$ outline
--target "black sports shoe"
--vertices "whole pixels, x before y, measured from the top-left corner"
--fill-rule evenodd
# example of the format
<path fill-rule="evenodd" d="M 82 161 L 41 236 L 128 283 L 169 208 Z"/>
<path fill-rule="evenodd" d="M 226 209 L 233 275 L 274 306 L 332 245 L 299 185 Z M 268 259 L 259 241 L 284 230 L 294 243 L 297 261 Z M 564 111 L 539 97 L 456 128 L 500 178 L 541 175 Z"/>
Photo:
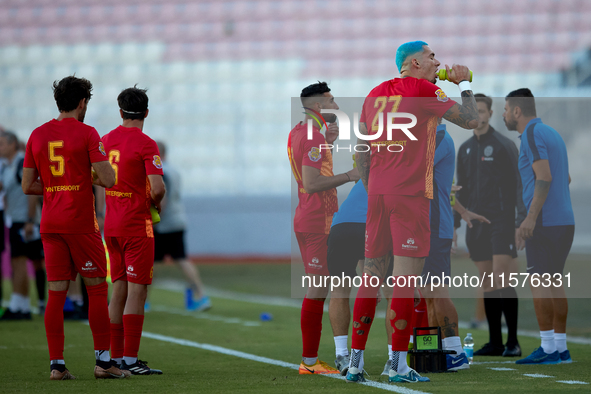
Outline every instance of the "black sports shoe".
<path fill-rule="evenodd" d="M 502 356 L 506 348 L 502 345 L 494 345 L 490 343 L 486 343 L 482 348 L 475 352 L 474 351 L 474 356 Z"/>
<path fill-rule="evenodd" d="M 4 313 L 0 318 L 0 320 L 4 321 L 21 320 L 30 320 L 31 318 L 30 311 L 27 318 L 26 314 L 19 311 L 15 312 L 13 312 L 9 309 L 5 309 Z"/>
<path fill-rule="evenodd" d="M 507 344 L 505 349 L 502 355 L 504 357 L 520 357 L 522 354 L 519 344 L 515 344 L 513 345 Z"/>
<path fill-rule="evenodd" d="M 129 371 L 133 375 L 143 375 L 162 374 L 163 372 L 157 369 L 152 369 L 147 366 L 148 361 L 143 361 L 138 359 L 135 364 L 127 365 L 124 360 L 122 361 L 121 370 L 125 371 L 125 370 Z"/>

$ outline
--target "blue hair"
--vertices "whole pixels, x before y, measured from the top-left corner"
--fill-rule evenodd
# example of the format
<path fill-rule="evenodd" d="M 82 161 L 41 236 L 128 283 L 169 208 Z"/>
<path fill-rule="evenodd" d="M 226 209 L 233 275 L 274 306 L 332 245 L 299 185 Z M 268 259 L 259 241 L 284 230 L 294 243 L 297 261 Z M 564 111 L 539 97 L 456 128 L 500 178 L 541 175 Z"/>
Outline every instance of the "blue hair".
<path fill-rule="evenodd" d="M 400 72 L 403 64 L 407 57 L 416 53 L 423 51 L 423 46 L 429 45 L 423 41 L 414 41 L 408 42 L 400 45 L 396 52 L 396 64 L 398 68 L 399 72 Z"/>

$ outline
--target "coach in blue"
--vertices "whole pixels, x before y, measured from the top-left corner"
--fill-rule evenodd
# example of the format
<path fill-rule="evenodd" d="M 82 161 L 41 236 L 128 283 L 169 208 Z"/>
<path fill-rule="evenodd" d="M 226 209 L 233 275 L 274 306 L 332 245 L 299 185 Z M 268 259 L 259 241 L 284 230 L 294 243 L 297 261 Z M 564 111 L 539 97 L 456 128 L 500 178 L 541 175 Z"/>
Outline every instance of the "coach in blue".
<path fill-rule="evenodd" d="M 504 118 L 507 129 L 520 132 L 521 142 L 519 160 L 519 168 L 523 185 L 523 197 L 528 213 L 518 230 L 519 236 L 526 241 L 527 271 L 532 279 L 530 282 L 536 315 L 540 329 L 541 345 L 527 357 L 516 362 L 520 364 L 555 364 L 572 362 L 566 343 L 566 327 L 568 304 L 562 282 L 562 276 L 566 260 L 571 247 L 574 235 L 574 216 L 571 203 L 569 187 L 570 180 L 566 147 L 563 140 L 556 130 L 545 124 L 537 117 L 534 96 L 528 88 L 514 90 L 506 96 Z"/>

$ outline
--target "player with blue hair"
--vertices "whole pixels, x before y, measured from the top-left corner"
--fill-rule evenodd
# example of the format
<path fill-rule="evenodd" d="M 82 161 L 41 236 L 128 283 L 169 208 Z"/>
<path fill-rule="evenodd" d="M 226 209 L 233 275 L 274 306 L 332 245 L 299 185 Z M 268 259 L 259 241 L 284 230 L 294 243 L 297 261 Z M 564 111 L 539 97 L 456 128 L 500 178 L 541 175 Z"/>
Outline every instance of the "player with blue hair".
<path fill-rule="evenodd" d="M 396 55 L 396 64 L 398 69 L 401 74 L 402 72 L 403 66 L 408 57 L 415 54 L 423 51 L 423 46 L 428 46 L 427 42 L 421 41 L 413 41 L 402 44 L 397 50 Z"/>
<path fill-rule="evenodd" d="M 406 382 L 425 382 L 430 380 L 421 376 L 407 365 L 406 358 L 410 336 L 415 286 L 409 283 L 409 277 L 421 275 L 425 259 L 430 253 L 430 202 L 434 197 L 433 172 L 438 118 L 443 118 L 465 129 L 471 130 L 478 125 L 477 105 L 469 83 L 470 73 L 466 66 L 454 65 L 452 70 L 446 65 L 449 80 L 460 87 L 462 105 L 452 100 L 435 84 L 440 63 L 429 46 L 424 41 L 413 41 L 401 45 L 396 52 L 396 61 L 401 77 L 385 81 L 373 89 L 365 99 L 359 125 L 360 134 L 374 136 L 370 152 L 356 152 L 356 161 L 362 182 L 368 194 L 368 209 L 366 221 L 364 281 L 358 290 L 353 312 L 352 346 L 346 379 L 349 383 L 365 381 L 363 374 L 363 355 L 374 316 L 379 288 L 371 283 L 381 284 L 388 274 L 398 284 L 391 289 L 392 299 L 387 315 L 393 330 L 389 381 L 393 383 Z M 409 129 L 413 136 L 381 132 L 393 113 L 410 113 L 417 119 Z M 393 255 L 393 270 L 388 268 Z M 361 137 L 357 144 L 367 143 Z M 394 150 L 378 148 L 395 146 Z"/>

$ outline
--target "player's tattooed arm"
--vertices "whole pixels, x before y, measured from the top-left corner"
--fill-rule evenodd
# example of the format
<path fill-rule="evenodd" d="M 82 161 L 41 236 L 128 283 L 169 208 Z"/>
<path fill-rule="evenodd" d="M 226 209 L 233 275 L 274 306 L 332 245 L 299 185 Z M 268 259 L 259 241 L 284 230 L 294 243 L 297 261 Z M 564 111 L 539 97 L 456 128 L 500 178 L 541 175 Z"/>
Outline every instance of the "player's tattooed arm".
<path fill-rule="evenodd" d="M 478 126 L 479 120 L 476 101 L 475 100 L 473 92 L 470 90 L 461 91 L 462 101 L 462 105 L 456 103 L 442 116 L 447 120 L 465 129 L 474 129 Z"/>
<path fill-rule="evenodd" d="M 442 326 L 442 330 L 445 337 L 450 337 L 457 336 L 457 324 L 454 322 L 450 322 L 450 320 L 448 316 L 444 317 L 444 325 Z"/>
<path fill-rule="evenodd" d="M 355 155 L 356 165 L 359 172 L 360 177 L 367 192 L 368 190 L 368 183 L 370 168 L 371 161 L 371 157 L 370 152 L 361 152 L 357 151 Z M 364 122 L 360 122 L 359 126 L 359 130 L 362 135 L 368 135 L 368 130 Z M 367 141 L 358 138 L 357 144 L 362 145 L 366 145 Z"/>
<path fill-rule="evenodd" d="M 388 267 L 390 263 L 392 257 L 391 253 L 386 255 L 378 258 L 366 258 L 364 265 L 364 274 L 366 274 L 379 277 L 382 281 L 386 276 Z"/>

